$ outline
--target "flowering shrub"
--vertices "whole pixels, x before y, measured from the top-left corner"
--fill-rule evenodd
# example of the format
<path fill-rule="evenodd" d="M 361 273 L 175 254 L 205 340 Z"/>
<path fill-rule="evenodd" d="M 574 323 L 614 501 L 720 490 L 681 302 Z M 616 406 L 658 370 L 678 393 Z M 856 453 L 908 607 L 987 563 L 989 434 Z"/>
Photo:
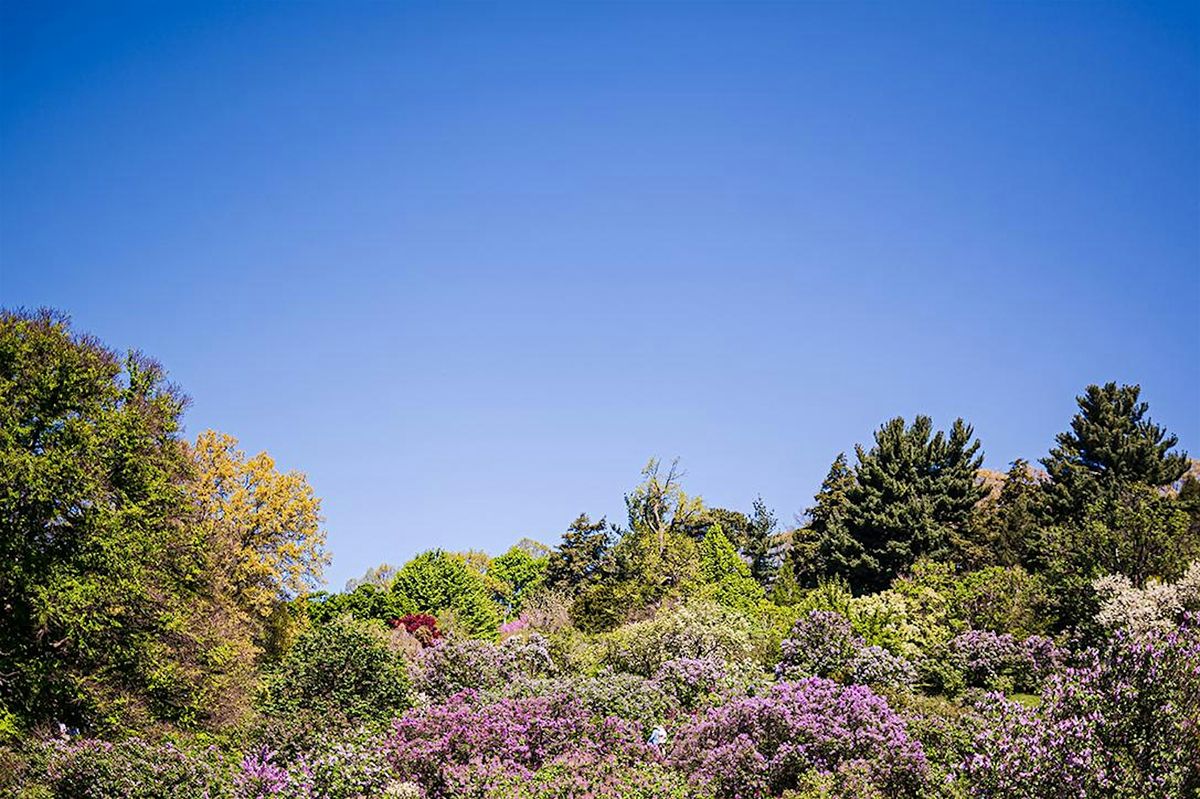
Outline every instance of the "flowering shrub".
<path fill-rule="evenodd" d="M 776 668 L 776 676 L 781 679 L 793 679 L 811 676 L 828 677 L 844 682 L 887 687 L 908 688 L 915 681 L 915 671 L 911 664 L 879 646 L 867 645 L 864 639 L 854 633 L 849 622 L 844 616 L 832 611 L 812 611 L 798 621 L 787 638 L 781 644 L 781 659 Z"/>
<path fill-rule="evenodd" d="M 414 636 L 423 646 L 430 646 L 436 640 L 443 636 L 438 628 L 436 617 L 430 614 L 420 613 L 409 613 L 388 623 L 394 628 L 403 627 L 407 633 Z"/>
<path fill-rule="evenodd" d="M 677 732 L 670 759 L 698 784 L 712 789 L 718 796 L 733 799 L 778 795 L 784 790 L 797 788 L 806 775 L 852 767 L 865 775 L 870 784 L 894 797 L 916 796 L 925 781 L 927 763 L 920 744 L 908 736 L 904 723 L 887 702 L 864 686 L 841 686 L 827 679 L 811 678 L 799 682 L 776 684 L 766 696 L 742 698 L 707 711 Z"/>
<path fill-rule="evenodd" d="M 326 736 L 319 744 L 290 758 L 286 754 L 264 746 L 253 749 L 243 759 L 234 782 L 235 799 L 354 799 L 382 792 L 391 781 L 391 768 L 382 750 L 383 736 L 364 728 L 342 735 Z"/>
<path fill-rule="evenodd" d="M 589 762 L 607 757 L 645 759 L 648 755 L 637 726 L 615 718 L 597 718 L 573 695 L 555 695 L 477 704 L 474 692 L 468 691 L 453 695 L 440 704 L 412 709 L 393 723 L 393 733 L 387 743 L 388 756 L 401 780 L 408 780 L 420 785 L 433 799 L 499 786 L 512 777 L 529 777 L 540 768 L 565 758 Z"/>
<path fill-rule="evenodd" d="M 1200 563 L 1193 563 L 1178 583 L 1163 583 L 1153 580 L 1148 581 L 1144 588 L 1136 588 L 1126 575 L 1112 574 L 1103 576 L 1092 583 L 1101 604 L 1096 618 L 1100 625 L 1111 632 L 1122 628 L 1139 634 L 1153 630 L 1169 630 L 1178 624 L 1186 612 L 1200 611 Z"/>
<path fill-rule="evenodd" d="M 312 786 L 306 774 L 293 775 L 287 768 L 275 761 L 277 752 L 264 747 L 246 755 L 241 762 L 240 771 L 234 781 L 234 794 L 237 799 L 270 799 L 274 797 L 306 797 L 311 795 Z"/>
<path fill-rule="evenodd" d="M 727 673 L 723 663 L 713 658 L 680 658 L 664 662 L 655 673 L 654 680 L 676 699 L 682 708 L 694 709 L 704 697 L 716 694 L 722 687 L 727 677 Z"/>
<path fill-rule="evenodd" d="M 506 637 L 513 635 L 530 628 L 530 623 L 526 619 L 518 617 L 502 624 L 499 629 L 501 636 Z"/>
<path fill-rule="evenodd" d="M 730 664 L 752 659 L 754 655 L 754 624 L 747 615 L 714 603 L 695 603 L 674 608 L 661 613 L 653 619 L 624 626 L 608 636 L 604 663 L 616 670 L 651 676 L 666 661 L 682 658 L 717 658 Z"/>
<path fill-rule="evenodd" d="M 230 765 L 215 747 L 183 748 L 172 742 L 158 743 L 139 738 L 132 738 L 114 743 L 93 739 L 53 740 L 46 743 L 46 781 L 52 796 L 76 799 L 158 799 L 165 796 L 205 796 L 216 799 L 230 796 Z"/>
<path fill-rule="evenodd" d="M 677 772 L 662 764 L 653 761 L 630 764 L 610 757 L 594 761 L 577 762 L 569 758 L 560 763 L 545 767 L 526 777 L 513 777 L 498 782 L 486 795 L 486 799 L 560 799 L 564 797 L 587 797 L 591 799 L 705 799 L 705 794 L 699 791 Z"/>
<path fill-rule="evenodd" d="M 1044 679 L 1060 665 L 1063 656 L 1050 639 L 1040 636 L 1033 636 L 1020 642 L 1011 635 L 979 630 L 968 630 L 952 639 L 947 646 L 948 662 L 962 674 L 965 686 L 1005 691 L 1019 690 L 1024 691 L 1037 690 Z"/>
<path fill-rule="evenodd" d="M 514 637 L 507 638 L 500 644 L 472 639 L 454 640 L 442 639 L 420 653 L 412 669 L 413 682 L 417 690 L 432 697 L 444 697 L 467 689 L 488 690 L 503 686 L 521 678 L 535 677 L 552 673 L 555 669 L 544 637 L 535 633 L 526 638 Z"/>
<path fill-rule="evenodd" d="M 632 674 L 605 671 L 594 677 L 546 678 L 535 679 L 521 678 L 479 696 L 480 701 L 490 701 L 561 695 L 570 695 L 578 699 L 590 713 L 602 717 L 610 716 L 635 722 L 637 727 L 646 731 L 655 723 L 680 716 L 680 705 L 675 696 L 655 680 Z"/>
<path fill-rule="evenodd" d="M 1031 710 L 992 694 L 979 706 L 987 721 L 978 734 L 975 753 L 963 764 L 973 796 L 990 798 L 1017 795 L 1036 799 L 1066 797 L 1094 797 L 1193 796 L 1200 788 L 1200 760 L 1194 754 L 1200 750 L 1200 634 L 1194 617 L 1178 630 L 1140 637 L 1119 632 L 1106 653 L 1090 652 L 1083 666 L 1066 669 L 1047 683 L 1041 705 Z"/>

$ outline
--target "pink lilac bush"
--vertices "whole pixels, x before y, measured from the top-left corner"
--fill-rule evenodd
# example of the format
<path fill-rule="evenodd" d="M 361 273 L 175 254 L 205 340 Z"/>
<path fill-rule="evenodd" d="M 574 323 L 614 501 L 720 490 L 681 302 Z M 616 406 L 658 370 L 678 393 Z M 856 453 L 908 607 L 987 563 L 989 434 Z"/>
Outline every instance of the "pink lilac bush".
<path fill-rule="evenodd" d="M 867 775 L 873 785 L 891 797 L 916 797 L 925 782 L 928 766 L 921 745 L 909 736 L 904 723 L 883 698 L 862 685 L 842 686 L 828 679 L 810 678 L 798 682 L 776 684 L 766 696 L 742 698 L 704 712 L 677 732 L 669 760 L 697 783 L 725 799 L 757 799 L 797 788 L 807 776 L 851 769 Z"/>
<path fill-rule="evenodd" d="M 1180 629 L 1137 636 L 1119 631 L 1104 653 L 1090 650 L 1080 664 L 1052 677 L 1043 692 L 1041 705 L 1031 710 L 992 694 L 978 706 L 986 719 L 977 737 L 974 753 L 963 766 L 972 796 L 989 799 L 1018 795 L 1032 799 L 1167 797 L 1195 796 L 1200 790 L 1200 647 L 1200 634 L 1193 616 Z"/>
<path fill-rule="evenodd" d="M 556 695 L 479 704 L 473 691 L 463 691 L 435 705 L 411 709 L 395 722 L 385 750 L 398 778 L 419 784 L 431 799 L 439 799 L 473 791 L 472 796 L 513 777 L 531 777 L 538 769 L 564 759 L 589 763 L 607 758 L 646 760 L 650 755 L 635 724 L 614 718 L 599 718 L 590 713 L 574 695 Z"/>

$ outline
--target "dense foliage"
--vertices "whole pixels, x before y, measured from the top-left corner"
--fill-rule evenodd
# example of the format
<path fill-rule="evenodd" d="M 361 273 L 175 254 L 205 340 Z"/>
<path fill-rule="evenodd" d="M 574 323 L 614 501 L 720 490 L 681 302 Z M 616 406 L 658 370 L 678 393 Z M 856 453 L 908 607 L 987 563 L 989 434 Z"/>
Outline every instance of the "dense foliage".
<path fill-rule="evenodd" d="M 0 325 L 0 793 L 25 799 L 196 796 L 212 799 L 463 799 L 788 799 L 1200 797 L 1200 469 L 1150 417 L 1137 386 L 1090 386 L 1038 470 L 1022 459 L 1002 473 L 982 469 L 982 446 L 962 419 L 940 433 L 928 417 L 889 420 L 874 433 L 873 444 L 836 458 L 805 520 L 786 530 L 759 497 L 747 512 L 712 506 L 684 490 L 682 469 L 652 460 L 625 498 L 626 518 L 616 524 L 579 514 L 552 548 L 524 539 L 501 555 L 432 549 L 397 567 L 381 564 L 336 593 L 315 591 L 326 560 L 319 499 L 301 473 L 280 471 L 266 453 L 247 457 L 231 436 L 209 431 L 188 442 L 180 433 L 185 401 L 154 362 L 136 353 L 121 358 L 52 313 L 4 313 Z"/>

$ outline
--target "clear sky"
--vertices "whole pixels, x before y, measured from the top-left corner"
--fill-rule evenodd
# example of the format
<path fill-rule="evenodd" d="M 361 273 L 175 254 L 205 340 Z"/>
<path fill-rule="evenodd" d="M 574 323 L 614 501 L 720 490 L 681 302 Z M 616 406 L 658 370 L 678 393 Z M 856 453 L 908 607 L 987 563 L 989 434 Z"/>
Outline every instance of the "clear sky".
<path fill-rule="evenodd" d="M 1200 6 L 1135 3 L 888 4 L 716 3 L 157 3 L 135 6 L 4 2 L 0 61 L 0 305 L 58 307 L 115 348 L 139 347 L 161 360 L 192 399 L 188 433 L 214 426 L 308 474 L 327 516 L 334 588 L 381 560 L 398 562 L 429 546 L 500 551 L 523 535 L 552 543 L 578 512 L 616 517 L 646 458 L 681 456 L 688 488 L 714 504 L 746 510 L 759 492 L 785 521 L 805 508 L 835 454 L 865 440 L 886 417 L 927 412 L 943 427 L 960 414 L 974 424 L 992 468 L 1044 454 L 1088 382 L 1141 382 L 1154 415 L 1200 455 Z"/>

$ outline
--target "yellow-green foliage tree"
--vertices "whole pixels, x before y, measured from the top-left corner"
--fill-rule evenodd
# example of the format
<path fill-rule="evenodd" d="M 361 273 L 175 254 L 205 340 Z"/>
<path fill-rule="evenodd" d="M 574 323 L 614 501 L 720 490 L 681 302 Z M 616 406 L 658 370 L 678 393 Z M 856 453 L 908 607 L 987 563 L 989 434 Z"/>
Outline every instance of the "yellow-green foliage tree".
<path fill-rule="evenodd" d="M 700 544 L 700 577 L 704 581 L 700 594 L 727 606 L 747 610 L 757 607 L 766 598 L 762 586 L 752 577 L 749 565 L 741 557 L 719 526 L 713 526 Z"/>
<path fill-rule="evenodd" d="M 265 452 L 249 457 L 239 450 L 235 437 L 209 430 L 201 434 L 190 451 L 195 468 L 193 490 L 200 525 L 214 560 L 214 571 L 237 606 L 257 625 L 267 618 L 278 601 L 289 599 L 318 585 L 328 557 L 324 551 L 325 533 L 321 528 L 320 501 L 301 472 L 279 472 L 273 459 Z"/>

